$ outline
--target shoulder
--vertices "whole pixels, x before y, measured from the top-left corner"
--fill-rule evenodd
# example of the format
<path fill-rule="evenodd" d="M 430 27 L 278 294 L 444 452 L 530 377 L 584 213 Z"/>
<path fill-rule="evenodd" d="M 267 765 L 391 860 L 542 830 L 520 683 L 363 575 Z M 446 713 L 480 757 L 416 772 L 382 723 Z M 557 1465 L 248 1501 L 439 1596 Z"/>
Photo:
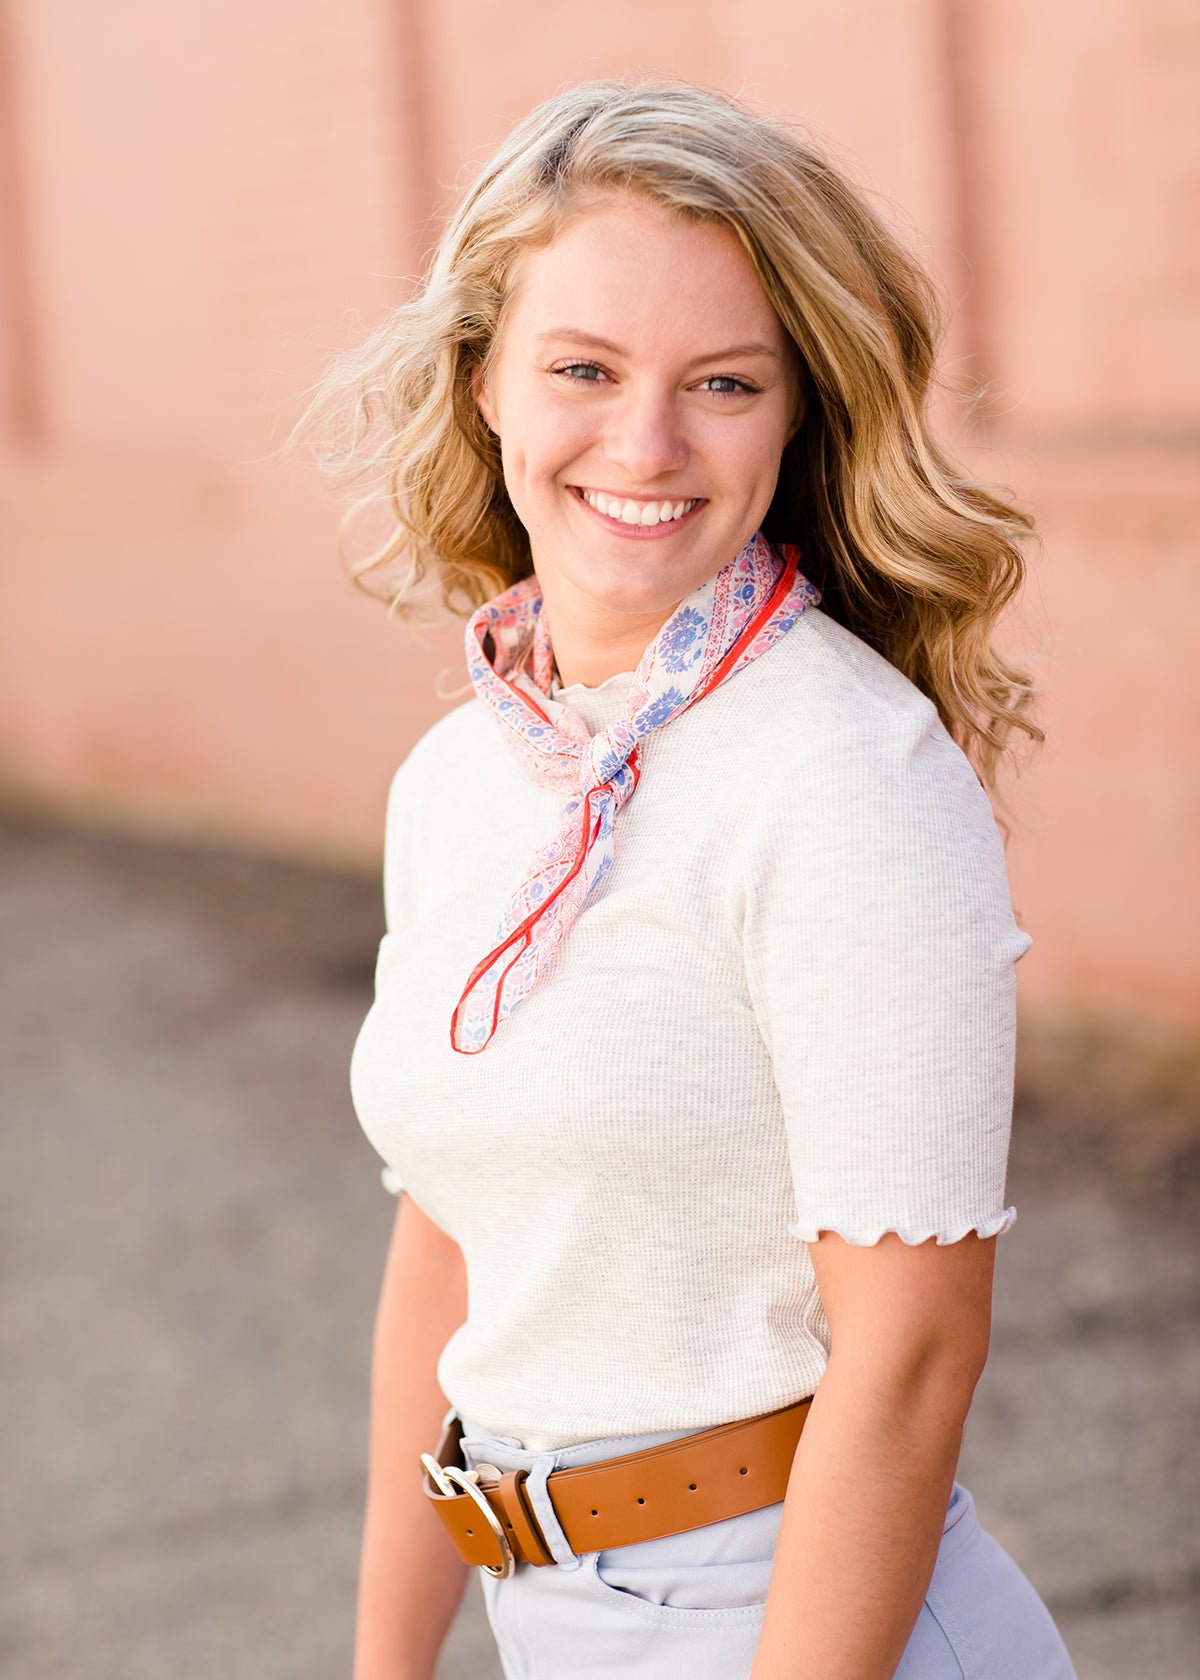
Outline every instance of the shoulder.
<path fill-rule="evenodd" d="M 478 787 L 481 762 L 485 767 L 488 756 L 486 734 L 488 720 L 474 697 L 443 716 L 419 737 L 393 774 L 387 796 L 385 825 L 383 877 L 385 913 L 389 933 L 405 926 L 413 912 L 420 860 L 427 855 L 430 831 L 445 832 L 444 807 L 448 797 L 464 797 L 458 790 Z"/>
<path fill-rule="evenodd" d="M 493 727 L 478 699 L 472 695 L 440 718 L 419 736 L 398 768 L 396 774 L 414 782 L 432 773 L 438 774 L 448 758 L 470 757 L 491 743 Z"/>
<path fill-rule="evenodd" d="M 740 751 L 753 757 L 762 793 L 793 780 L 811 786 L 815 779 L 865 787 L 898 780 L 951 786 L 975 808 L 991 809 L 974 768 L 946 730 L 932 701 L 892 664 L 860 638 L 819 609 L 809 609 L 788 634 L 724 685 L 729 692 L 718 724 L 740 741 Z"/>
<path fill-rule="evenodd" d="M 469 773 L 495 755 L 494 727 L 477 698 L 472 696 L 439 719 L 416 740 L 393 774 L 388 795 L 389 824 L 406 808 L 417 804 L 438 788 L 457 781 L 457 772 Z"/>
<path fill-rule="evenodd" d="M 384 833 L 386 868 L 393 873 L 406 871 L 446 834 L 461 829 L 462 818 L 497 797 L 495 781 L 505 768 L 497 748 L 496 727 L 478 700 L 474 697 L 449 711 L 418 737 L 392 776 L 387 794 Z"/>
<path fill-rule="evenodd" d="M 748 702 L 778 718 L 782 733 L 801 753 L 833 738 L 851 736 L 884 742 L 901 733 L 921 733 L 937 716 L 934 705 L 905 675 L 859 637 L 819 609 L 809 609 L 789 633 L 750 666 L 744 674 L 754 673 L 753 694 L 747 693 Z"/>
<path fill-rule="evenodd" d="M 952 855 L 1002 876 L 1003 849 L 988 796 L 969 760 L 945 728 L 932 701 L 877 651 L 817 608 L 806 613 L 791 632 L 742 674 L 762 668 L 743 697 L 753 730 L 765 746 L 758 756 L 761 779 L 753 837 L 772 851 L 801 845 L 844 864 L 856 856 L 865 863 L 889 857 L 918 871 Z"/>

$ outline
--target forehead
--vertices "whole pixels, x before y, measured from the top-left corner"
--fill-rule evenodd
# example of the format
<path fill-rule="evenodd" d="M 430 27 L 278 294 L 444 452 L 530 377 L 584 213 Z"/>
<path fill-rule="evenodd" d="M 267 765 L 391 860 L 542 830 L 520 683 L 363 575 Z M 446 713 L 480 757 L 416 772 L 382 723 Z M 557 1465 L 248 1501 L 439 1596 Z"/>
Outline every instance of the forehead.
<path fill-rule="evenodd" d="M 550 244 L 523 253 L 513 268 L 507 332 L 527 339 L 568 327 L 635 348 L 649 340 L 692 348 L 697 341 L 720 335 L 713 347 L 757 339 L 782 346 L 785 335 L 740 240 L 722 223 L 678 217 L 644 196 L 609 193 L 574 212 Z"/>

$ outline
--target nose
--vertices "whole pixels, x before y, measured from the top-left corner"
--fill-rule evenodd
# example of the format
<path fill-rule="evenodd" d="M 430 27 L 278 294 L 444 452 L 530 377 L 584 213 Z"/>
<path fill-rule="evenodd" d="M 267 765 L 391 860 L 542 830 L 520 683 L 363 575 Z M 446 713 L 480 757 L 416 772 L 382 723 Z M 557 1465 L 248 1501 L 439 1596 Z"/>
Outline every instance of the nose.
<path fill-rule="evenodd" d="M 622 395 L 622 400 L 610 413 L 610 423 L 606 439 L 606 454 L 622 474 L 628 488 L 649 486 L 650 482 L 669 473 L 679 471 L 688 462 L 689 448 L 674 391 L 630 386 Z"/>

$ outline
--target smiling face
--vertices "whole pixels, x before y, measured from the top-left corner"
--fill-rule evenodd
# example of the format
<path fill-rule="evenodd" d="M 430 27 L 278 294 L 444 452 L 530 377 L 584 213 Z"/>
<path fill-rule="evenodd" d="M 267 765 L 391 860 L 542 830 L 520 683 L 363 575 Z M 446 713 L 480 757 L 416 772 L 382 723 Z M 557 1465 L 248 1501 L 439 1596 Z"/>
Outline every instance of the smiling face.
<path fill-rule="evenodd" d="M 476 377 L 476 397 L 485 420 L 500 439 L 506 489 L 528 534 L 563 680 L 601 681 L 600 665 L 629 669 L 682 599 L 732 559 L 760 526 L 774 494 L 782 451 L 800 420 L 795 354 L 736 235 L 716 223 L 676 220 L 648 198 L 610 194 L 576 215 L 552 243 L 519 258 L 499 346 L 486 380 Z M 567 677 L 563 655 L 568 650 L 579 677 Z"/>

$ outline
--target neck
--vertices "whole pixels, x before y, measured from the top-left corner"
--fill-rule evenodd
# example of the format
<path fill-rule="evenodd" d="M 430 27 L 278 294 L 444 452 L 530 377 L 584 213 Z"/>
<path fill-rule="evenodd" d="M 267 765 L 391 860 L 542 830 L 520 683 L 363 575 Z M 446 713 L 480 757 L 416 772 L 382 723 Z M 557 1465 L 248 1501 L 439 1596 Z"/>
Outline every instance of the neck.
<path fill-rule="evenodd" d="M 676 609 L 678 601 L 666 609 L 648 613 L 615 613 L 590 601 L 569 598 L 563 590 L 539 578 L 556 667 L 563 687 L 579 684 L 595 688 L 615 674 L 635 670 L 647 648 Z"/>

